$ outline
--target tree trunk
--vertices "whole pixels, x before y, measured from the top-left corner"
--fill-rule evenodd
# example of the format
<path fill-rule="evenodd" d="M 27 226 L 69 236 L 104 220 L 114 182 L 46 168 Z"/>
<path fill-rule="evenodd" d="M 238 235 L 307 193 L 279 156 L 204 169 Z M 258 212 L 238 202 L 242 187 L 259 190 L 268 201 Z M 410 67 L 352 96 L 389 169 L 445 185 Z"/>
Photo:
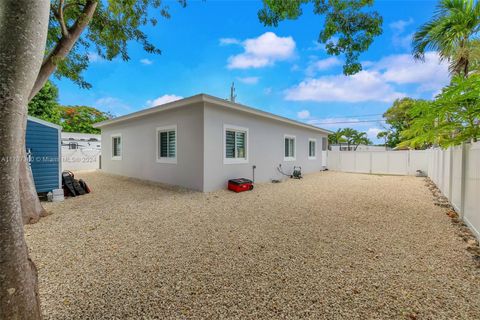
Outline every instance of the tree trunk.
<path fill-rule="evenodd" d="M 24 142 L 28 98 L 41 65 L 45 47 L 49 17 L 50 0 L 1 0 L 0 5 L 0 158 L 1 163 L 0 168 L 0 319 L 41 319 L 41 314 L 37 286 L 37 277 L 35 265 L 29 258 L 24 236 L 20 198 L 20 186 L 19 182 L 22 151 L 25 147 Z"/>
<path fill-rule="evenodd" d="M 96 9 L 98 2 L 91 0 L 86 3 L 81 15 L 69 30 L 67 35 L 64 34 L 55 47 L 44 60 L 35 81 L 35 83 L 29 95 L 29 101 L 37 94 L 57 67 L 57 62 L 63 59 L 68 55 L 83 31 L 90 22 Z M 20 175 L 21 199 L 23 220 L 25 224 L 30 223 L 35 223 L 43 216 L 47 214 L 41 204 L 36 191 L 31 171 L 27 164 L 23 164 L 21 168 Z"/>
<path fill-rule="evenodd" d="M 19 178 L 21 201 L 22 219 L 24 224 L 32 224 L 37 222 L 42 217 L 47 215 L 46 210 L 42 206 L 39 200 L 33 180 L 33 177 L 31 169 L 27 161 L 20 162 L 19 174 Z M 25 148 L 22 148 L 22 159 L 26 159 L 27 157 Z"/>

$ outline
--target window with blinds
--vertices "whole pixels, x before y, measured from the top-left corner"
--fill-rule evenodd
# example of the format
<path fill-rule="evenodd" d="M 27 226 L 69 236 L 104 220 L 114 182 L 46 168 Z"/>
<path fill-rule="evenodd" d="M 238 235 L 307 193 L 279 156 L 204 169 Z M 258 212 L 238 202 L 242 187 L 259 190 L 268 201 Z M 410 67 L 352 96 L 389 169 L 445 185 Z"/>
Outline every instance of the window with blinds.
<path fill-rule="evenodd" d="M 176 126 L 171 126 L 173 127 L 159 128 L 157 130 L 157 162 L 175 162 L 177 155 L 177 133 Z"/>
<path fill-rule="evenodd" d="M 112 159 L 121 159 L 122 153 L 122 149 L 121 136 L 112 136 Z"/>
<path fill-rule="evenodd" d="M 285 136 L 284 140 L 285 146 L 284 160 L 295 160 L 295 137 L 291 136 Z"/>
<path fill-rule="evenodd" d="M 241 129 L 237 128 L 230 128 L 226 127 L 225 130 L 225 163 L 235 163 L 244 162 L 248 161 L 247 154 L 247 141 L 248 129 L 244 128 Z"/>
<path fill-rule="evenodd" d="M 316 140 L 314 139 L 310 139 L 309 142 L 309 158 L 311 159 L 315 159 L 316 155 Z"/>

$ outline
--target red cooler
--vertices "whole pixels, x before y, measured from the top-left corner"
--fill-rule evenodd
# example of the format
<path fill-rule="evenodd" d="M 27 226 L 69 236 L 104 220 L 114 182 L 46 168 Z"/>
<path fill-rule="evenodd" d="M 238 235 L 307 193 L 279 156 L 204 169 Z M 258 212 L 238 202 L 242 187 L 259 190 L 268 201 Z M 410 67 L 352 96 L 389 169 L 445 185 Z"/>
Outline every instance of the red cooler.
<path fill-rule="evenodd" d="M 238 193 L 239 192 L 248 191 L 253 189 L 253 181 L 248 179 L 243 178 L 239 178 L 237 179 L 230 179 L 228 182 L 228 189 Z"/>

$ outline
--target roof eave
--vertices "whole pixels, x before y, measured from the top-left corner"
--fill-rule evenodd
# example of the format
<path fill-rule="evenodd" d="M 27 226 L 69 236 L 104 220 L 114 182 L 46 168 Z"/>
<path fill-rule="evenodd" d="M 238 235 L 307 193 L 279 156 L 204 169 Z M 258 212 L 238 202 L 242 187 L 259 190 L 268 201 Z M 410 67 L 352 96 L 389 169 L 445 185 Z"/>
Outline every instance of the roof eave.
<path fill-rule="evenodd" d="M 183 99 L 171 102 L 165 104 L 142 110 L 123 116 L 97 123 L 92 126 L 95 128 L 100 128 L 117 123 L 156 113 L 173 109 L 186 105 L 199 102 L 206 102 L 223 106 L 240 111 L 268 118 L 312 130 L 321 132 L 325 134 L 329 134 L 333 133 L 332 131 L 297 121 L 280 116 L 257 109 L 244 105 L 238 103 L 234 103 L 220 98 L 205 94 L 199 94 Z"/>
<path fill-rule="evenodd" d="M 190 97 L 179 100 L 174 101 L 164 104 L 156 106 L 151 108 L 145 109 L 132 113 L 122 116 L 107 120 L 97 123 L 93 124 L 93 128 L 100 128 L 109 125 L 140 117 L 164 111 L 169 110 L 182 106 L 198 102 L 202 102 L 203 100 L 202 94 L 198 94 Z"/>
<path fill-rule="evenodd" d="M 31 116 L 27 116 L 27 119 L 34 122 L 42 124 L 49 127 L 54 128 L 61 131 L 62 130 L 62 126 L 52 123 L 42 119 Z"/>

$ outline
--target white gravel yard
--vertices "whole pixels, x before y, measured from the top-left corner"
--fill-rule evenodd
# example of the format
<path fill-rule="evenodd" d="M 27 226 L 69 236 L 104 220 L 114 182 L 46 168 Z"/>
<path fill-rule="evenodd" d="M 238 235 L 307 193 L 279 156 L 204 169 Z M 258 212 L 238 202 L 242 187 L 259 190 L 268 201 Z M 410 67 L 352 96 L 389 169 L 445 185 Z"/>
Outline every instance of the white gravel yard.
<path fill-rule="evenodd" d="M 226 191 L 205 194 L 155 185 L 95 172 L 81 175 L 93 188 L 93 194 L 46 205 L 52 214 L 34 225 L 25 226 L 31 255 L 38 268 L 43 312 L 46 319 L 209 319 L 230 318 L 253 319 L 480 319 L 480 272 L 442 207 L 435 206 L 422 178 L 367 175 L 323 172 L 308 175 L 302 180 L 292 180 L 278 184 L 259 184 L 253 191 L 237 194 Z"/>

